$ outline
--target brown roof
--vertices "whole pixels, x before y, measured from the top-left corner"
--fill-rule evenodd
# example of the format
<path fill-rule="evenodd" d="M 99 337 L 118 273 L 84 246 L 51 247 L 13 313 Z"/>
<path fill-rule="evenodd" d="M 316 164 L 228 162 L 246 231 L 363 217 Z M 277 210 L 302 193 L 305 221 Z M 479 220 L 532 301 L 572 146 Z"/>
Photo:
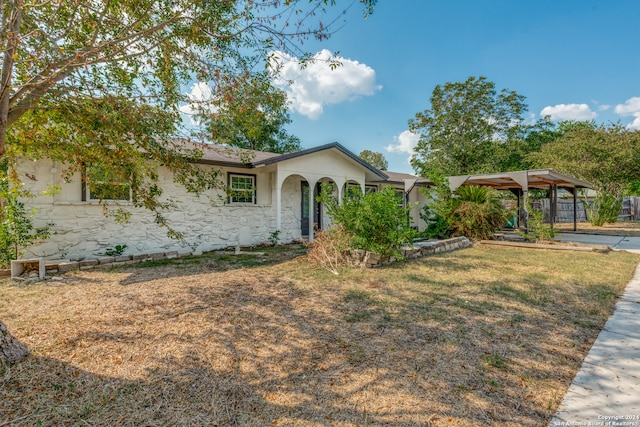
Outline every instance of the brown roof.
<path fill-rule="evenodd" d="M 320 146 L 285 154 L 266 152 L 205 143 L 186 140 L 173 140 L 175 144 L 187 150 L 198 150 L 202 151 L 202 157 L 196 162 L 200 163 L 224 166 L 244 167 L 249 168 L 276 163 L 282 161 L 299 157 L 325 150 L 334 149 L 339 151 L 364 167 L 369 171 L 370 176 L 375 176 L 383 180 L 387 177 L 386 172 L 377 169 L 366 162 L 338 143 L 331 143 Z"/>
<path fill-rule="evenodd" d="M 282 154 L 259 151 L 205 143 L 183 140 L 177 142 L 183 147 L 189 150 L 201 150 L 202 156 L 198 161 L 198 163 L 244 167 L 252 167 L 253 163 L 258 163 L 273 158 L 282 156 Z"/>

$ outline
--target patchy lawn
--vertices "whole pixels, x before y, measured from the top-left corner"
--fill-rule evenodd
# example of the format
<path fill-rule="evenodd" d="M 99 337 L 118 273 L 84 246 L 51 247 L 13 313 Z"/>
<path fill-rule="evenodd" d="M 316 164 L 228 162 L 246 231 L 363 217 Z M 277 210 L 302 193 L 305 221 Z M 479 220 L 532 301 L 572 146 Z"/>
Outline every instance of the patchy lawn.
<path fill-rule="evenodd" d="M 5 281 L 0 284 L 0 315 L 12 332 L 33 350 L 30 358 L 0 370 L 0 426 L 37 425 L 137 425 L 340 426 L 372 425 L 415 426 L 543 426 L 549 422 L 586 354 L 629 279 L 640 257 L 626 253 L 581 253 L 478 247 L 397 264 L 383 269 L 346 271 L 340 277 L 309 267 L 300 255 L 305 249 L 292 247 L 266 253 L 264 257 L 217 255 L 160 262 L 128 268 L 68 274 L 64 281 L 24 286 Z"/>

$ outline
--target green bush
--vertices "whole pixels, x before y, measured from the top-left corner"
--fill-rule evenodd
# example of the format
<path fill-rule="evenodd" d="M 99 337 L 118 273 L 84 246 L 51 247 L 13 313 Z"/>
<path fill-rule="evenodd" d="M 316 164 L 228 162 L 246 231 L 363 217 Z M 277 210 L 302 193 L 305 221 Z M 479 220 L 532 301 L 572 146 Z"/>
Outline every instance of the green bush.
<path fill-rule="evenodd" d="M 541 210 L 535 209 L 527 199 L 527 206 L 528 216 L 526 233 L 517 232 L 527 239 L 537 242 L 553 240 L 557 232 L 552 228 L 551 224 L 544 222 L 544 216 Z"/>
<path fill-rule="evenodd" d="M 601 226 L 605 223 L 615 223 L 617 220 L 623 204 L 622 198 L 610 194 L 599 192 L 593 200 L 584 202 L 587 209 L 588 219 L 591 224 L 595 226 Z"/>
<path fill-rule="evenodd" d="M 432 191 L 431 195 L 433 202 L 424 207 L 421 216 L 427 225 L 424 233 L 425 237 L 434 238 L 446 238 L 454 236 L 465 236 L 474 240 L 493 238 L 495 232 L 505 226 L 511 213 L 500 203 L 495 190 L 488 187 L 474 186 L 461 186 L 452 195 L 445 179 L 437 181 L 437 187 Z"/>
<path fill-rule="evenodd" d="M 323 186 L 322 192 L 319 199 L 325 206 L 334 223 L 342 226 L 345 233 L 349 236 L 351 249 L 361 249 L 375 252 L 385 256 L 400 255 L 399 249 L 403 245 L 412 241 L 415 233 L 410 224 L 409 208 L 403 206 L 394 188 L 387 186 L 380 191 L 367 194 L 363 194 L 359 187 L 350 187 L 341 204 L 334 195 L 332 186 Z"/>
<path fill-rule="evenodd" d="M 28 211 L 19 197 L 30 197 L 29 191 L 23 190 L 22 185 L 12 173 L 5 159 L 0 165 L 0 267 L 8 268 L 11 261 L 16 259 L 24 253 L 26 248 L 38 240 L 46 239 L 51 233 L 49 229 L 51 225 L 41 228 L 34 227 L 32 220 L 35 211 Z"/>

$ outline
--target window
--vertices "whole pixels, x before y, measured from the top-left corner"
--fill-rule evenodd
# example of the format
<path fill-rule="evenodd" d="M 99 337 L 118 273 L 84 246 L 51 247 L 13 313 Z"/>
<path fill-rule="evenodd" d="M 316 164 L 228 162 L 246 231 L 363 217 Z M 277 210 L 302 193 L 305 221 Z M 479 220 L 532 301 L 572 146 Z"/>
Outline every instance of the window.
<path fill-rule="evenodd" d="M 406 202 L 406 195 L 404 191 L 402 190 L 396 189 L 396 197 L 397 197 L 399 202 L 399 206 L 400 206 L 404 207 Z"/>
<path fill-rule="evenodd" d="M 233 174 L 228 174 L 229 198 L 229 203 L 252 204 L 256 204 L 256 198 L 255 183 L 256 179 L 255 175 Z"/>
<path fill-rule="evenodd" d="M 374 185 L 365 185 L 365 194 L 369 194 L 378 191 L 378 187 Z"/>
<path fill-rule="evenodd" d="M 118 176 L 107 168 L 95 166 L 86 167 L 85 173 L 86 179 L 82 181 L 83 186 L 82 197 L 82 201 L 99 200 L 112 200 L 127 201 L 131 200 L 131 181 Z"/>

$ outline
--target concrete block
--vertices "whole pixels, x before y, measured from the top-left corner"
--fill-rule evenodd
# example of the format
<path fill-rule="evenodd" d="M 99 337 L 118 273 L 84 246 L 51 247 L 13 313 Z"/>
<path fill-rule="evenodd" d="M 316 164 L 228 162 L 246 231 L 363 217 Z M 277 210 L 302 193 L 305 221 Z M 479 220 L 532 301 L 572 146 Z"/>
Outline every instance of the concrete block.
<path fill-rule="evenodd" d="M 79 262 L 61 262 L 58 264 L 58 268 L 60 272 L 75 270 L 79 270 Z"/>
<path fill-rule="evenodd" d="M 38 277 L 42 279 L 45 277 L 46 268 L 44 259 L 39 258 L 36 259 L 12 260 L 10 265 L 11 269 L 11 277 L 14 278 L 19 276 L 23 274 L 26 270 L 31 269 L 35 269 L 38 273 Z"/>

